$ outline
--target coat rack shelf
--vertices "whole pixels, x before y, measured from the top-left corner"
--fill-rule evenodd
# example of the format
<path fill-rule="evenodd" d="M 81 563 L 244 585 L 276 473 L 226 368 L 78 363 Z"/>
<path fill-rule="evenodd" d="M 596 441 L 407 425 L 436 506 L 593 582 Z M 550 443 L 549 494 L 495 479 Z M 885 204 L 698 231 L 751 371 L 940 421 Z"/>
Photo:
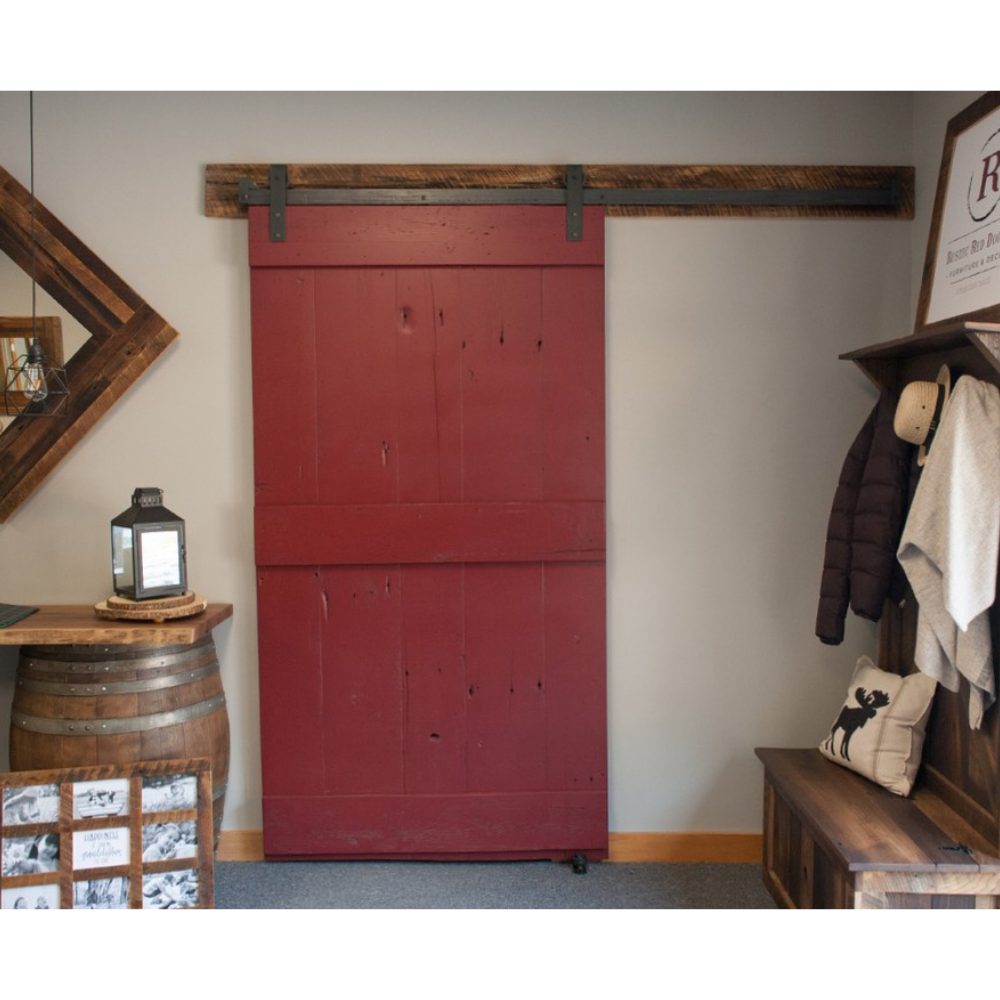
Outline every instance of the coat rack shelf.
<path fill-rule="evenodd" d="M 885 388 L 897 393 L 907 382 L 918 379 L 932 379 L 942 364 L 953 366 L 960 372 L 1000 384 L 1000 324 L 980 322 L 957 322 L 933 331 L 919 333 L 841 354 L 840 359 L 854 361 L 879 389 Z"/>

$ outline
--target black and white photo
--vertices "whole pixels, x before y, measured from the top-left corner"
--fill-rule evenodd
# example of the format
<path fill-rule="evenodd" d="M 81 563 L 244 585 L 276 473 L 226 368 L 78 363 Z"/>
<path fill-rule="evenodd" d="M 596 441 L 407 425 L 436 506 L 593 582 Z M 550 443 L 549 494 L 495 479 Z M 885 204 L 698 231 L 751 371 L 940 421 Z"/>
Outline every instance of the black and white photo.
<path fill-rule="evenodd" d="M 143 875 L 143 909 L 193 908 L 199 906 L 198 877 L 197 869 Z"/>
<path fill-rule="evenodd" d="M 198 845 L 196 823 L 192 820 L 175 823 L 154 823 L 143 827 L 143 864 L 177 858 L 196 858 Z"/>
<path fill-rule="evenodd" d="M 73 819 L 83 819 L 117 816 L 127 813 L 128 805 L 128 779 L 108 779 L 99 781 L 75 782 L 73 793 Z"/>
<path fill-rule="evenodd" d="M 3 838 L 2 855 L 0 862 L 0 873 L 5 877 L 21 875 L 56 872 L 59 866 L 60 842 L 58 833 L 47 833 L 31 837 L 7 837 Z"/>
<path fill-rule="evenodd" d="M 0 909 L 30 909 L 37 910 L 60 909 L 60 889 L 58 883 L 53 883 L 6 889 L 0 893 Z"/>
<path fill-rule="evenodd" d="M 73 883 L 73 909 L 129 909 L 128 880 L 124 875 L 110 878 L 91 880 L 83 880 Z"/>
<path fill-rule="evenodd" d="M 60 799 L 60 791 L 57 783 L 31 786 L 3 788 L 3 824 L 8 826 L 58 822 Z"/>
<path fill-rule="evenodd" d="M 179 774 L 175 775 L 153 775 L 144 777 L 142 783 L 142 811 L 145 813 L 189 809 L 195 808 L 197 803 L 197 785 L 196 776 L 192 774 Z"/>

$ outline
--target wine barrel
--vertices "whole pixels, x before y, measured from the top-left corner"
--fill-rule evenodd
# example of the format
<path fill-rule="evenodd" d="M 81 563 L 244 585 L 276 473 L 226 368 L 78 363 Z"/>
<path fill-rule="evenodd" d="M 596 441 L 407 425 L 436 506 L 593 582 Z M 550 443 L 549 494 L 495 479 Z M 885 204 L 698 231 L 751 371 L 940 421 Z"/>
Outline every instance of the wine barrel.
<path fill-rule="evenodd" d="M 38 645 L 21 647 L 15 685 L 10 730 L 10 765 L 17 771 L 169 759 L 210 758 L 212 771 L 214 824 L 216 845 L 221 828 L 229 766 L 230 738 L 228 714 L 214 642 L 209 635 L 193 644 L 163 646 L 93 645 Z"/>

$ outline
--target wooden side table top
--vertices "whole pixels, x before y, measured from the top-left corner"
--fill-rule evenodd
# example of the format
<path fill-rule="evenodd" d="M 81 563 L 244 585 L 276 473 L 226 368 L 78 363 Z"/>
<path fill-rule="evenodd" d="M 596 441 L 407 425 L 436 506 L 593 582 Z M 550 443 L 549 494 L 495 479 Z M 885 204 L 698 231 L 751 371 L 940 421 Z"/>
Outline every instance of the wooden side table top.
<path fill-rule="evenodd" d="M 232 616 L 232 604 L 214 603 L 197 615 L 157 623 L 148 622 L 103 620 L 96 615 L 93 605 L 42 605 L 37 612 L 0 631 L 0 646 L 43 645 L 174 645 L 193 643 L 207 635 L 221 622 Z"/>

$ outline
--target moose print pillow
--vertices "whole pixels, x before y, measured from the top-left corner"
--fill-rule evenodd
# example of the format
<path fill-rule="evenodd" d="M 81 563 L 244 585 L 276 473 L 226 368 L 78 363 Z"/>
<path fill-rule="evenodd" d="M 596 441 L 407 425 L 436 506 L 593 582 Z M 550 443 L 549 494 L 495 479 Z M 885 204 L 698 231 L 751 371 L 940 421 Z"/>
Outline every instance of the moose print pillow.
<path fill-rule="evenodd" d="M 879 670 L 867 656 L 858 661 L 848 691 L 848 697 L 819 749 L 828 758 L 861 774 L 892 792 L 904 796 L 910 794 L 920 763 L 926 726 L 937 682 L 920 672 L 905 677 Z"/>

